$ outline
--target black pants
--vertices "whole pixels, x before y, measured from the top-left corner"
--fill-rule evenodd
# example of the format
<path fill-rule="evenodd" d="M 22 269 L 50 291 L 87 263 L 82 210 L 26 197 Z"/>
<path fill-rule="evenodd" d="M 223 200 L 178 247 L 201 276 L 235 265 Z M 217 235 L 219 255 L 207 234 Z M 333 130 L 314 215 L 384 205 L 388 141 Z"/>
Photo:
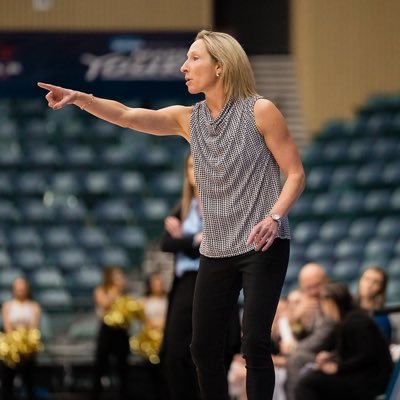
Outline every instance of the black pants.
<path fill-rule="evenodd" d="M 26 391 L 26 395 L 28 400 L 34 400 L 33 378 L 35 367 L 35 363 L 34 358 L 21 364 L 14 368 L 11 368 L 4 364 L 2 364 L 2 389 L 1 391 L 2 395 L 1 399 L 6 400 L 12 400 L 15 398 L 13 392 L 14 378 L 15 380 L 16 375 L 20 375 L 22 379 Z"/>
<path fill-rule="evenodd" d="M 169 295 L 169 303 L 167 317 L 165 327 L 163 344 L 160 353 L 161 361 L 169 396 L 169 400 L 193 400 L 200 399 L 200 393 L 196 371 L 190 352 L 190 345 L 192 337 L 192 323 L 193 301 L 197 271 L 186 272 L 182 277 L 175 277 L 172 288 Z M 225 346 L 225 366 L 229 367 L 234 354 L 240 351 L 240 327 L 239 314 L 236 308 L 229 323 L 227 342 Z"/>
<path fill-rule="evenodd" d="M 227 331 L 228 321 L 236 304 L 240 290 L 243 286 L 244 298 L 244 310 L 242 326 L 242 351 L 246 362 L 247 374 L 246 387 L 248 400 L 265 400 L 272 399 L 275 380 L 274 368 L 271 358 L 271 346 L 270 335 L 271 327 L 288 265 L 290 241 L 285 239 L 276 239 L 266 252 L 252 251 L 242 255 L 225 258 L 209 258 L 202 255 L 195 290 L 193 317 L 193 337 L 191 347 L 192 356 L 196 366 L 203 400 L 229 400 L 227 382 L 223 356 L 224 342 Z"/>
<path fill-rule="evenodd" d="M 98 334 L 95 359 L 92 394 L 92 399 L 94 400 L 99 398 L 102 387 L 100 378 L 110 372 L 110 358 L 113 357 L 115 362 L 117 375 L 119 380 L 119 399 L 124 400 L 127 398 L 127 371 L 128 367 L 127 363 L 127 359 L 129 352 L 129 337 L 126 330 L 107 326 L 106 324 L 102 323 Z"/>

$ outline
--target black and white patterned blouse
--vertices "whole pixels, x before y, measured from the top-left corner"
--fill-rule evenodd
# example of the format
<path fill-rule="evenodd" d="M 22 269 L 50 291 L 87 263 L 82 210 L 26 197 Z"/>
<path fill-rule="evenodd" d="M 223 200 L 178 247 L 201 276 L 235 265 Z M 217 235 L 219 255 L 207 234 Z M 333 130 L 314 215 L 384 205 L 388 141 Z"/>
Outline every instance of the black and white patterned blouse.
<path fill-rule="evenodd" d="M 253 227 L 267 216 L 279 197 L 281 191 L 280 168 L 256 126 L 254 114 L 255 101 L 261 97 L 255 96 L 228 102 L 214 121 L 205 101 L 195 103 L 190 122 L 190 142 L 194 165 L 195 179 L 199 190 L 203 211 L 203 239 L 200 249 L 201 254 L 210 257 L 227 257 L 243 254 L 254 249 L 254 244 L 247 245 L 246 242 Z M 290 238 L 288 218 L 284 216 L 277 237 L 282 238 Z"/>

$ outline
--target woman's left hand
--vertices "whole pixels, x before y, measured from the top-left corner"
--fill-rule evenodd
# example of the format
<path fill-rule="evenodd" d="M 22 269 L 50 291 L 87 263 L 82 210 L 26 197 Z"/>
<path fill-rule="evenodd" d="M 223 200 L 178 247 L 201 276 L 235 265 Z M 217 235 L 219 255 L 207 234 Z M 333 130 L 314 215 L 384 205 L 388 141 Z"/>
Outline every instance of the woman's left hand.
<path fill-rule="evenodd" d="M 247 241 L 247 244 L 255 243 L 255 250 L 258 251 L 262 248 L 262 251 L 266 251 L 272 244 L 277 234 L 278 230 L 278 222 L 272 219 L 273 218 L 269 216 L 263 220 L 256 225 L 252 230 Z"/>

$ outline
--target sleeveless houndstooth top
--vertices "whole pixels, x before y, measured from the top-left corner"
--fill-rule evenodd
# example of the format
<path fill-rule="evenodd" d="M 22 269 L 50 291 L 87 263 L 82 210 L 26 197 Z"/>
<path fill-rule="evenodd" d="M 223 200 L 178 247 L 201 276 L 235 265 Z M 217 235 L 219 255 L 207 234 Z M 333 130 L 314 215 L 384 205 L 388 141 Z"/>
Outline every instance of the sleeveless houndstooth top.
<path fill-rule="evenodd" d="M 259 96 L 229 101 L 214 121 L 205 101 L 194 104 L 190 122 L 190 143 L 194 164 L 195 179 L 199 190 L 203 213 L 203 240 L 200 247 L 200 253 L 211 258 L 228 257 L 243 254 L 254 249 L 254 244 L 247 245 L 246 242 L 253 227 L 267 216 L 276 202 L 281 191 L 280 169 L 277 163 L 256 126 L 254 114 L 254 106 Z M 284 216 L 278 234 L 279 238 L 290 238 L 288 218 Z"/>

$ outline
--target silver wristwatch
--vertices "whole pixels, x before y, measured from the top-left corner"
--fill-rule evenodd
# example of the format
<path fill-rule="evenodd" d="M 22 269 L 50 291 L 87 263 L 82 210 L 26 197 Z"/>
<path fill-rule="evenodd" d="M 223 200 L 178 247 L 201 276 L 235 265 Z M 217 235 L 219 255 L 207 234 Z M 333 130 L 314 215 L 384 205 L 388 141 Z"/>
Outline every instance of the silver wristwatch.
<path fill-rule="evenodd" d="M 272 219 L 278 223 L 278 228 L 280 228 L 281 224 L 281 216 L 279 214 L 275 213 L 270 213 L 269 215 Z"/>

